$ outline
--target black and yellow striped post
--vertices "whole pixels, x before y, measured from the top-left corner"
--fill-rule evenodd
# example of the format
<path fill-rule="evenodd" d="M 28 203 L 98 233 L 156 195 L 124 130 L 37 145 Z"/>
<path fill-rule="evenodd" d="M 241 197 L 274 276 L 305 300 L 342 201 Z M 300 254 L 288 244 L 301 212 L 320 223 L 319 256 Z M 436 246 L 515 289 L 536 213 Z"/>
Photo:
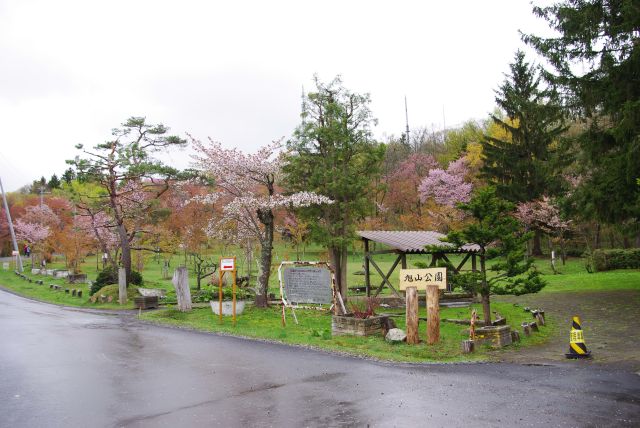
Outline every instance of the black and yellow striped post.
<path fill-rule="evenodd" d="M 591 352 L 587 350 L 581 326 L 580 319 L 577 315 L 572 318 L 572 327 L 570 333 L 570 344 L 569 353 L 564 355 L 568 358 L 576 359 L 581 358 L 588 358 L 591 356 Z"/>

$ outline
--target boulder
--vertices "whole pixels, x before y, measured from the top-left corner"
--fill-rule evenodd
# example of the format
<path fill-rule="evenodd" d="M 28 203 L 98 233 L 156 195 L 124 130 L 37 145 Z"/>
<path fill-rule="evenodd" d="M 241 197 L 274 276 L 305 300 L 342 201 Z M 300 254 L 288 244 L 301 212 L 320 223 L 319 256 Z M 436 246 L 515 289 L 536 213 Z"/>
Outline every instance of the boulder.
<path fill-rule="evenodd" d="M 397 328 L 393 328 L 388 331 L 388 332 L 385 337 L 385 340 L 389 342 L 395 343 L 396 342 L 402 342 L 406 340 L 406 333 L 401 329 Z"/>

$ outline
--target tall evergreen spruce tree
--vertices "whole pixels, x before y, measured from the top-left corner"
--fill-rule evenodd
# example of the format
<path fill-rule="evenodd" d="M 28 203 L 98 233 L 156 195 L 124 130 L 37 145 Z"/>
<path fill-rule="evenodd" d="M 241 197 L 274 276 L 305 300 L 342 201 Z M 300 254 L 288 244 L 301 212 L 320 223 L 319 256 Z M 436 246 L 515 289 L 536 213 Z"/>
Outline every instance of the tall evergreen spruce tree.
<path fill-rule="evenodd" d="M 521 51 L 516 51 L 514 62 L 510 66 L 510 73 L 497 91 L 496 102 L 505 116 L 491 115 L 491 119 L 499 126 L 504 129 L 510 138 L 501 139 L 486 134 L 483 140 L 483 153 L 485 161 L 482 171 L 483 176 L 496 188 L 498 196 L 515 203 L 535 200 L 546 194 L 553 194 L 559 189 L 560 181 L 556 173 L 559 166 L 555 148 L 557 138 L 565 131 L 562 112 L 557 100 L 557 94 L 552 87 L 541 87 L 541 77 L 534 67 L 525 61 L 525 54 Z M 541 254 L 540 243 L 540 231 L 535 233 L 533 254 Z"/>
<path fill-rule="evenodd" d="M 532 35 L 523 35 L 523 39 L 547 59 L 552 68 L 544 77 L 564 90 L 565 102 L 577 119 L 584 123 L 586 129 L 578 138 L 582 183 L 573 194 L 574 208 L 580 212 L 592 212 L 595 221 L 624 226 L 629 234 L 635 234 L 636 246 L 640 246 L 640 189 L 636 184 L 640 171 L 640 2 L 628 0 L 566 0 L 547 7 L 534 7 L 533 13 L 546 20 L 552 29 L 559 33 L 557 37 L 545 38 Z"/>

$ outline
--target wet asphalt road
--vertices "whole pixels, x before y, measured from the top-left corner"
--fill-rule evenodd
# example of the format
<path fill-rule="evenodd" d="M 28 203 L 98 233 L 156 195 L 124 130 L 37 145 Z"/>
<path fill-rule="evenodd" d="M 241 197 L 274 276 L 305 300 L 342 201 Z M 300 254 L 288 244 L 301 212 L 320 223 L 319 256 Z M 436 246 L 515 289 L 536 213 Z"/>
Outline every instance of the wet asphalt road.
<path fill-rule="evenodd" d="M 0 291 L 0 427 L 122 427 L 261 426 L 290 427 L 311 426 L 640 426 L 640 375 L 600 366 L 573 363 L 556 366 L 527 366 L 507 364 L 433 365 L 391 365 L 279 345 L 145 325 L 126 315 L 101 315 L 31 301 Z"/>

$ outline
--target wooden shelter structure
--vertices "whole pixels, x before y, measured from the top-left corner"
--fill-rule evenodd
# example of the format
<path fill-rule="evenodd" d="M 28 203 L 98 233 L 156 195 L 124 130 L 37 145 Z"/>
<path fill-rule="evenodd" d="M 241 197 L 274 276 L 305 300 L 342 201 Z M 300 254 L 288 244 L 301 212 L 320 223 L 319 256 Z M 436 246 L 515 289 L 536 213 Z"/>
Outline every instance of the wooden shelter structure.
<path fill-rule="evenodd" d="M 374 296 L 378 295 L 386 284 L 397 297 L 401 297 L 389 280 L 399 263 L 402 269 L 407 269 L 406 254 L 418 254 L 431 255 L 429 266 L 436 267 L 438 260 L 442 260 L 453 266 L 453 273 L 457 274 L 464 270 L 477 271 L 477 259 L 480 247 L 474 244 L 467 244 L 459 248 L 452 244 L 440 241 L 446 235 L 433 231 L 357 231 L 364 243 L 364 267 L 366 294 L 371 295 L 370 267 L 373 267 L 383 279 L 380 285 L 376 288 Z M 375 261 L 373 256 L 382 254 L 397 254 L 397 258 L 386 275 Z M 447 254 L 464 254 L 462 261 L 456 266 L 448 259 Z M 372 251 L 370 247 L 371 242 L 382 244 L 390 248 Z M 462 269 L 470 259 L 472 269 Z"/>

